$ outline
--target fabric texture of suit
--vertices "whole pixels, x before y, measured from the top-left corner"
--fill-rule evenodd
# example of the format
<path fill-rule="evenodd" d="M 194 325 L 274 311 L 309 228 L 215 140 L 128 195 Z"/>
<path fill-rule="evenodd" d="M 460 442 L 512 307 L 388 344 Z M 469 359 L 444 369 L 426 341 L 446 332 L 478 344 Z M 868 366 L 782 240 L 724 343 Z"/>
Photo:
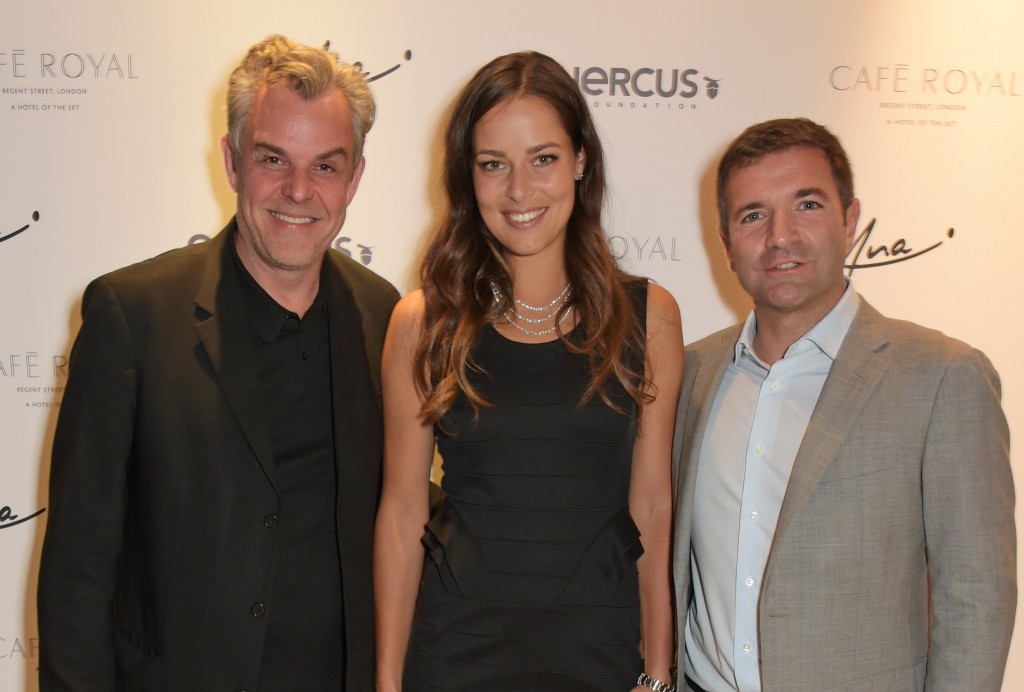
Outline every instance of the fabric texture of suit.
<path fill-rule="evenodd" d="M 72 352 L 69 377 L 54 442 L 48 518 L 39 583 L 40 677 L 42 692 L 134 690 L 157 691 L 254 690 L 258 674 L 278 551 L 276 523 L 280 507 L 242 295 L 229 246 L 235 231 L 234 222 L 210 242 L 174 251 L 99 278 L 88 286 L 82 303 L 83 323 Z M 336 251 L 328 251 L 321 286 L 328 307 L 337 489 L 337 516 L 345 627 L 346 689 L 359 691 L 373 688 L 372 527 L 379 491 L 381 458 L 380 357 L 387 321 L 399 294 L 387 282 Z"/>
<path fill-rule="evenodd" d="M 763 692 L 852 690 L 904 692 L 908 690 L 994 692 L 1000 689 L 1014 618 L 1016 598 L 1014 491 L 1009 462 L 1009 431 L 1001 408 L 999 379 L 986 356 L 968 345 L 912 323 L 885 318 L 863 300 L 823 388 L 796 457 L 761 586 L 758 618 Z M 728 328 L 689 346 L 674 443 L 676 506 L 674 565 L 681 672 L 685 658 L 683 630 L 692 593 L 690 578 L 691 509 L 701 445 L 716 392 L 732 358 L 740 327 Z"/>

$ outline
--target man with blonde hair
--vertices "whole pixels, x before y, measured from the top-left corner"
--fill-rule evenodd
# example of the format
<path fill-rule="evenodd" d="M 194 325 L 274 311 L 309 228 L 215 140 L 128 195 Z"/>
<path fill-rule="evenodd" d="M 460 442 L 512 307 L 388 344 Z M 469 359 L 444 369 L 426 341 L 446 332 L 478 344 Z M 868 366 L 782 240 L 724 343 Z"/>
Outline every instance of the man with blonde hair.
<path fill-rule="evenodd" d="M 54 441 L 48 519 L 39 581 L 40 689 L 44 692 L 134 690 L 359 691 L 373 689 L 371 541 L 381 459 L 380 356 L 385 326 L 398 295 L 393 286 L 329 247 L 341 228 L 363 171 L 363 142 L 376 114 L 374 100 L 362 75 L 329 52 L 273 35 L 252 47 L 231 77 L 228 96 L 229 133 L 221 140 L 225 169 L 237 197 L 237 215 L 211 242 L 173 251 L 101 277 L 90 284 L 82 301 L 83 323 L 71 355 L 69 379 Z"/>

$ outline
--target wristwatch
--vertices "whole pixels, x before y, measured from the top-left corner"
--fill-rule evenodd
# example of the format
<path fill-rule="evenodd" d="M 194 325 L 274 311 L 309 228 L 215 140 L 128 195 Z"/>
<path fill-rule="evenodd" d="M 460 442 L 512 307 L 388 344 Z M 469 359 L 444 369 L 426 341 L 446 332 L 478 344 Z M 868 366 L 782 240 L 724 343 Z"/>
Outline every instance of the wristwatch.
<path fill-rule="evenodd" d="M 636 684 L 646 687 L 655 692 L 676 692 L 676 686 L 661 681 L 651 677 L 645 673 L 641 673 L 638 678 Z"/>

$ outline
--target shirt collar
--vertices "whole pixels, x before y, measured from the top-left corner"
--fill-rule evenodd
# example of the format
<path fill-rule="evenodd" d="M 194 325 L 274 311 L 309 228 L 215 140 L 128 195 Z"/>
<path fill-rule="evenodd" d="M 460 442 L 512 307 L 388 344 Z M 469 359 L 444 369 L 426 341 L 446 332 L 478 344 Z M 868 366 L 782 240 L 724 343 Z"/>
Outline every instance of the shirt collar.
<path fill-rule="evenodd" d="M 289 320 L 293 320 L 296 325 L 300 320 L 297 314 L 288 310 L 276 302 L 258 283 L 247 270 L 238 255 L 233 239 L 229 239 L 228 243 L 233 260 L 232 264 L 239 275 L 246 316 L 258 335 L 267 343 L 275 341 Z M 327 310 L 322 298 L 323 291 L 319 290 L 307 314 L 315 310 Z M 322 288 L 323 272 L 321 272 L 321 290 Z"/>
<path fill-rule="evenodd" d="M 845 286 L 843 295 L 830 312 L 787 349 L 786 355 L 812 344 L 834 361 L 853 320 L 860 303 L 859 295 L 850 286 L 849 279 L 844 279 Z M 734 349 L 734 363 L 739 361 L 744 352 L 756 358 L 752 345 L 757 329 L 755 312 L 751 311 L 744 322 Z"/>

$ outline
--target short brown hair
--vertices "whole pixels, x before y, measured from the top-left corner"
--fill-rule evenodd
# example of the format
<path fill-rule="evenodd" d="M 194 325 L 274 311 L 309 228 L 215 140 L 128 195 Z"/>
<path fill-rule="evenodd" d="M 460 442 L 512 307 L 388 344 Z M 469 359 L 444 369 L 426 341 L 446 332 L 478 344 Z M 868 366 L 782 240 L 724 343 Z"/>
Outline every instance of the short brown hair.
<path fill-rule="evenodd" d="M 828 161 L 844 210 L 848 209 L 854 199 L 854 187 L 852 169 L 847 155 L 837 137 L 825 127 L 806 118 L 788 118 L 771 120 L 753 125 L 744 130 L 730 145 L 720 161 L 717 174 L 717 196 L 719 219 L 722 233 L 727 235 L 728 227 L 726 188 L 730 174 L 735 170 L 755 164 L 766 156 L 793 148 L 805 147 L 820 150 Z"/>

